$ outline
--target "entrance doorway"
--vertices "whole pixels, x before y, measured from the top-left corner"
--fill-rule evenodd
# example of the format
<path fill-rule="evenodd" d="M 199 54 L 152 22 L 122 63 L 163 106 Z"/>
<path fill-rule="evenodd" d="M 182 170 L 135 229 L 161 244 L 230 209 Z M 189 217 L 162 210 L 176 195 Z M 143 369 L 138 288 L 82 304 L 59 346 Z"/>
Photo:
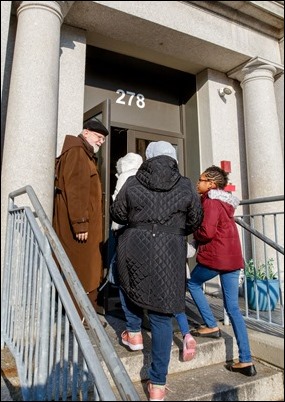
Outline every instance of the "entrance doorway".
<path fill-rule="evenodd" d="M 109 203 L 111 204 L 117 180 L 116 173 L 117 173 L 116 166 L 118 159 L 126 155 L 127 153 L 132 152 L 140 154 L 145 161 L 145 152 L 149 143 L 155 141 L 167 141 L 171 143 L 176 150 L 179 167 L 182 174 L 184 170 L 183 145 L 183 139 L 172 136 L 136 130 L 120 127 L 112 126 L 110 130 L 111 135 L 110 142 L 110 186 Z M 105 288 L 105 298 L 104 302 L 105 312 L 109 314 L 119 316 L 124 319 L 123 314 L 121 309 L 117 287 L 110 284 Z M 108 261 L 110 262 L 116 247 L 116 241 L 111 230 L 110 229 L 108 243 Z"/>
<path fill-rule="evenodd" d="M 117 127 L 111 127 L 111 135 L 110 158 L 110 197 L 114 192 L 116 181 L 116 164 L 119 158 L 123 157 L 129 152 L 137 153 L 142 156 L 143 160 L 145 160 L 145 151 L 149 143 L 155 141 L 166 141 L 171 143 L 176 150 L 180 173 L 184 174 L 183 140 L 183 139 L 162 134 L 159 134 Z"/>
<path fill-rule="evenodd" d="M 111 125 L 111 115 L 110 102 L 107 100 L 87 111 L 84 115 L 84 121 L 96 116 L 108 128 L 110 135 L 106 137 L 106 141 L 101 148 L 97 155 L 98 159 L 98 167 L 101 178 L 103 194 L 103 220 L 104 242 L 102 249 L 102 255 L 104 270 L 104 277 L 107 276 L 109 266 L 116 246 L 116 242 L 111 230 L 111 222 L 109 214 L 109 209 L 112 202 L 112 195 L 114 192 L 117 180 L 116 173 L 117 173 L 116 166 L 118 159 L 124 156 L 129 152 L 139 153 L 145 161 L 145 151 L 149 143 L 153 141 L 168 141 L 175 147 L 180 171 L 184 175 L 184 156 L 183 147 L 184 141 L 180 133 L 171 133 L 159 132 L 156 128 L 153 133 L 150 129 L 146 131 L 138 129 L 128 128 L 127 123 L 125 126 Z M 109 314 L 122 315 L 118 294 L 118 288 L 108 283 L 103 288 L 102 296 L 103 312 Z"/>

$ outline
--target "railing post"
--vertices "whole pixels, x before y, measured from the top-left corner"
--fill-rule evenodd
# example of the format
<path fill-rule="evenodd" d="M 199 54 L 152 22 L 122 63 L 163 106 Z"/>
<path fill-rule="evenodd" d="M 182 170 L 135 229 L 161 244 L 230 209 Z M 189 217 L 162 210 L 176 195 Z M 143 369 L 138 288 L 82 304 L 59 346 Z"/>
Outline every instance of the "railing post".
<path fill-rule="evenodd" d="M 42 401 L 48 400 L 47 399 L 48 369 L 49 365 L 49 336 L 51 332 L 50 323 L 50 295 L 51 281 L 49 273 L 47 267 L 42 266 L 45 264 L 44 259 L 40 255 L 40 268 L 42 272 L 41 279 L 39 294 L 40 294 L 38 310 L 40 326 L 38 335 L 40 344 L 39 351 L 40 356 L 39 360 L 38 373 L 38 377 L 37 375 L 38 382 L 35 387 L 36 391 L 34 396 L 35 400 Z M 48 241 L 46 237 L 43 240 L 43 244 L 44 254 L 48 254 L 50 249 Z"/>

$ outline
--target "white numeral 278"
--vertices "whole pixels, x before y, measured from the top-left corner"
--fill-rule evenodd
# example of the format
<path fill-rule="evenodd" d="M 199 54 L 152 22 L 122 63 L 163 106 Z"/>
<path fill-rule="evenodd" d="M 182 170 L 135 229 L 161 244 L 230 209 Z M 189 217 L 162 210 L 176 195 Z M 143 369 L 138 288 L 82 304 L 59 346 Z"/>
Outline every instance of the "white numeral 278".
<path fill-rule="evenodd" d="M 128 99 L 127 105 L 130 106 L 132 105 L 133 98 L 136 97 L 136 106 L 139 108 L 144 108 L 145 106 L 145 99 L 143 95 L 141 94 L 136 94 L 133 92 L 129 91 L 125 91 L 121 89 L 119 89 L 115 92 L 118 94 L 120 94 L 121 95 L 117 98 L 116 103 L 122 104 L 125 105 L 127 101 L 123 100 L 127 94 L 129 97 L 129 101 Z"/>

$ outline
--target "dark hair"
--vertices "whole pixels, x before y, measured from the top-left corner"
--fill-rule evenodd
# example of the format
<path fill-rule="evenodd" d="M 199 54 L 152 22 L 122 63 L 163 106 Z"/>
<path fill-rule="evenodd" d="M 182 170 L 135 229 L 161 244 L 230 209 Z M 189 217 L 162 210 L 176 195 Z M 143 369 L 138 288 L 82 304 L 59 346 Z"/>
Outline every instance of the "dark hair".
<path fill-rule="evenodd" d="M 216 185 L 218 189 L 224 189 L 228 183 L 228 173 L 219 167 L 214 165 L 211 165 L 213 166 L 207 168 L 203 173 L 207 179 L 208 179 L 214 182 Z"/>

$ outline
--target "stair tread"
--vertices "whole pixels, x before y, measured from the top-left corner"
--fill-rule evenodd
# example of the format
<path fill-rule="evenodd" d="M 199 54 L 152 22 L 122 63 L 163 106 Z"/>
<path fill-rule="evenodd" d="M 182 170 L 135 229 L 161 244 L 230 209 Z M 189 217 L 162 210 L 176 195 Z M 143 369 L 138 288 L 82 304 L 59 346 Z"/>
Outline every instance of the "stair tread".
<path fill-rule="evenodd" d="M 223 401 L 227 400 L 232 401 L 242 400 L 261 401 L 277 401 L 284 400 L 283 371 L 261 361 L 253 360 L 257 370 L 257 376 L 249 377 L 239 373 L 232 373 L 226 369 L 226 361 L 237 360 L 237 347 L 231 326 L 225 326 L 220 323 L 222 337 L 217 339 L 207 338 L 196 338 L 197 344 L 196 356 L 191 362 L 183 362 L 181 358 L 182 342 L 182 337 L 179 331 L 174 332 L 174 343 L 172 347 L 169 373 L 167 378 L 169 390 L 164 401 L 186 400 L 197 401 L 204 401 L 208 400 Z M 132 352 L 128 348 L 121 344 L 120 335 L 125 328 L 125 321 L 121 318 L 106 315 L 105 318 L 108 324 L 105 329 L 137 390 L 140 400 L 148 401 L 147 382 L 147 373 L 151 358 L 151 332 L 147 329 L 143 329 L 144 350 Z"/>
<path fill-rule="evenodd" d="M 284 399 L 283 371 L 262 362 L 254 360 L 258 374 L 253 377 L 247 377 L 239 373 L 229 372 L 225 367 L 225 361 L 235 359 L 236 355 L 231 327 L 221 325 L 222 337 L 217 339 L 203 338 L 197 338 L 197 352 L 195 358 L 189 362 L 181 362 L 182 338 L 180 332 L 175 332 L 168 375 L 167 379 L 170 390 L 167 394 L 165 401 L 185 400 L 198 401 L 214 400 L 219 401 L 235 401 L 240 400 L 247 401 L 280 401 Z M 106 325 L 105 329 L 133 382 L 141 401 L 147 401 L 148 397 L 146 381 L 148 368 L 150 363 L 151 335 L 149 330 L 143 329 L 144 345 L 145 347 L 143 351 L 132 352 L 120 343 L 120 334 L 125 328 L 125 322 L 122 318 L 107 316 L 100 318 Z M 18 376 L 11 371 L 15 364 L 8 365 L 9 359 L 5 359 L 1 354 L 1 368 L 7 367 L 9 374 L 9 381 L 13 383 L 14 387 L 19 390 Z M 95 344 L 92 340 L 92 331 L 87 331 L 93 344 Z M 137 379 L 131 378 L 135 371 Z M 2 356 L 6 365 L 2 367 Z M 116 389 L 117 400 L 121 400 Z"/>
<path fill-rule="evenodd" d="M 166 396 L 165 401 L 209 401 L 213 400 L 218 401 L 235 401 L 239 400 L 262 401 L 268 400 L 273 401 L 282 400 L 283 388 L 282 390 L 283 376 L 282 371 L 263 364 L 255 360 L 254 363 L 258 374 L 252 378 L 239 373 L 233 373 L 227 370 L 224 363 L 221 363 L 168 375 L 167 382 L 169 389 Z M 146 381 L 141 382 L 139 381 L 134 383 L 137 392 L 142 401 L 148 400 L 147 386 Z M 270 382 L 270 395 L 266 392 L 266 388 Z M 277 387 L 271 386 L 276 381 Z"/>

